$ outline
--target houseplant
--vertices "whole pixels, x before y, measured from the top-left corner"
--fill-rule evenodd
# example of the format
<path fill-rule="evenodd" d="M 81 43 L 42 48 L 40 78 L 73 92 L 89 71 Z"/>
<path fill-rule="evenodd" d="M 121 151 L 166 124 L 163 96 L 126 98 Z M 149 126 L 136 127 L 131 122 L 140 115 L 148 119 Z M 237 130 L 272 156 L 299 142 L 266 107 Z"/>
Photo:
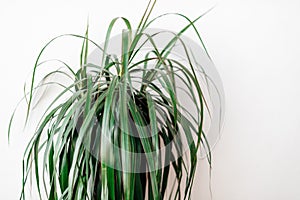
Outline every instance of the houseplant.
<path fill-rule="evenodd" d="M 161 50 L 153 39 L 164 31 L 148 34 L 149 25 L 162 16 L 149 20 L 150 14 L 156 2 L 150 2 L 135 32 L 126 18 L 117 18 L 113 19 L 108 29 L 104 45 L 100 46 L 88 37 L 88 28 L 84 36 L 71 34 L 59 36 L 51 40 L 41 51 L 35 63 L 29 92 L 25 96 L 28 105 L 27 110 L 26 123 L 33 105 L 34 91 L 46 84 L 57 84 L 64 88 L 48 106 L 42 118 L 25 151 L 23 165 L 23 185 L 21 199 L 25 199 L 25 188 L 29 175 L 32 170 L 38 194 L 41 200 L 44 194 L 48 199 L 136 199 L 190 199 L 197 162 L 197 153 L 202 145 L 206 147 L 207 152 L 207 161 L 211 164 L 210 149 L 203 129 L 205 110 L 209 110 L 206 99 L 203 93 L 203 88 L 198 79 L 198 70 L 193 61 L 193 56 L 181 38 L 182 34 L 190 28 L 194 30 L 201 44 L 205 47 L 194 24 L 201 16 L 192 21 L 182 14 L 175 14 L 187 20 L 187 25 L 173 36 Z M 83 40 L 80 58 L 80 67 L 76 72 L 61 60 L 68 72 L 60 70 L 51 71 L 45 76 L 43 81 L 53 74 L 59 73 L 73 78 L 73 84 L 67 85 L 57 82 L 51 82 L 35 85 L 35 75 L 41 63 L 41 56 L 46 48 L 55 40 L 62 37 L 75 37 Z M 107 52 L 109 44 L 111 32 L 117 19 L 123 21 L 126 28 L 122 33 L 120 46 L 122 50 L 120 57 Z M 178 80 L 184 86 L 183 90 L 192 101 L 193 106 L 196 111 L 196 116 L 178 100 Z M 88 46 L 91 44 L 102 51 L 102 59 L 99 65 L 88 62 Z M 174 48 L 178 43 L 182 45 L 186 62 L 170 57 Z M 136 59 L 146 43 L 151 44 L 152 48 L 146 53 L 142 59 Z M 13 115 L 9 125 L 9 132 L 13 119 Z M 172 182 L 172 173 L 175 177 Z M 187 155 L 184 160 L 183 154 Z"/>

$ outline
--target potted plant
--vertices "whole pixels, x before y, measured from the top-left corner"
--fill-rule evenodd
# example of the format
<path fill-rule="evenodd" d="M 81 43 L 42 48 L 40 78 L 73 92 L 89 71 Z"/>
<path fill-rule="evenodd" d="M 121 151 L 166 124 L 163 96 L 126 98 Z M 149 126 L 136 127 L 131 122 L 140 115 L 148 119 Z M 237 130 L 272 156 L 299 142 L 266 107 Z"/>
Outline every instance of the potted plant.
<path fill-rule="evenodd" d="M 73 79 L 72 84 L 68 85 L 57 82 L 63 89 L 48 106 L 42 118 L 25 151 L 23 163 L 23 185 L 21 199 L 25 199 L 25 186 L 28 180 L 29 175 L 32 169 L 38 194 L 41 200 L 44 194 L 47 199 L 122 199 L 126 200 L 137 199 L 190 199 L 197 162 L 197 153 L 202 145 L 206 147 L 207 152 L 207 161 L 211 164 L 210 149 L 203 130 L 205 115 L 205 110 L 209 110 L 203 91 L 203 86 L 199 80 L 198 68 L 193 61 L 193 52 L 190 52 L 181 37 L 184 32 L 190 28 L 195 31 L 201 44 L 203 44 L 198 32 L 194 24 L 201 16 L 192 21 L 183 15 L 177 14 L 187 20 L 188 24 L 181 30 L 173 35 L 162 49 L 156 44 L 155 37 L 167 31 L 160 31 L 153 33 L 146 32 L 154 21 L 162 16 L 149 20 L 150 14 L 155 4 L 150 2 L 135 32 L 126 18 L 117 18 L 112 21 L 108 29 L 104 45 L 99 45 L 88 38 L 88 28 L 84 36 L 76 35 L 62 35 L 51 40 L 41 51 L 35 63 L 29 92 L 25 96 L 28 105 L 26 123 L 33 105 L 34 92 L 45 83 L 35 86 L 35 76 L 41 61 L 41 56 L 46 48 L 56 39 L 62 37 L 75 37 L 83 40 L 80 59 L 80 68 L 76 71 L 63 62 L 68 72 L 60 70 L 51 71 L 43 80 L 55 73 L 63 74 Z M 123 21 L 127 28 L 122 32 L 120 45 L 121 51 L 121 56 L 108 52 L 112 29 L 117 20 Z M 88 61 L 88 44 L 96 46 L 102 53 L 100 64 L 95 64 Z M 184 92 L 189 100 L 193 111 L 186 107 L 178 100 L 179 90 Z M 184 53 L 185 63 L 181 59 L 170 56 L 179 43 Z M 140 54 L 145 44 L 150 45 L 145 54 Z M 179 81 L 182 87 L 178 87 Z M 9 127 L 13 120 L 12 116 Z"/>

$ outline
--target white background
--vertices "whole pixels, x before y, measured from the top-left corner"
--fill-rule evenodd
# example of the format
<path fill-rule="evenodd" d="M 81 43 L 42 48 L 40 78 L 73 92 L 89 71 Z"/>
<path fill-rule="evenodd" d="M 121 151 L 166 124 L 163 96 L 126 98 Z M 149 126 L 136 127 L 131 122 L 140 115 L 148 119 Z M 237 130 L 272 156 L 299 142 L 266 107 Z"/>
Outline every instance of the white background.
<path fill-rule="evenodd" d="M 199 29 L 219 72 L 224 84 L 226 97 L 226 119 L 222 136 L 213 153 L 212 190 L 214 200 L 300 200 L 300 105 L 300 30 L 299 26 L 300 14 L 300 2 L 291 0 L 221 0 L 217 1 L 199 0 L 159 0 L 152 16 L 168 12 L 180 12 L 193 19 L 217 3 L 217 7 L 196 24 Z M 148 1 L 144 0 L 74 1 L 33 1 L 1 0 L 0 5 L 0 87 L 1 91 L 0 122 L 0 199 L 14 200 L 19 197 L 21 182 L 21 167 L 22 153 L 29 135 L 22 132 L 24 115 L 24 106 L 17 114 L 10 145 L 8 145 L 6 133 L 10 115 L 22 94 L 23 84 L 31 70 L 39 51 L 47 41 L 57 35 L 65 33 L 84 34 L 88 15 L 90 24 L 90 37 L 99 43 L 103 41 L 108 23 L 115 16 L 126 16 L 136 25 Z M 206 161 L 200 161 L 194 188 L 194 199 L 209 200 L 209 179 Z M 174 30 L 185 23 L 175 18 L 166 18 L 166 22 L 157 24 L 158 28 L 170 28 Z M 56 55 L 74 52 L 73 48 L 64 47 L 56 50 Z M 49 58 L 55 52 L 49 52 Z"/>

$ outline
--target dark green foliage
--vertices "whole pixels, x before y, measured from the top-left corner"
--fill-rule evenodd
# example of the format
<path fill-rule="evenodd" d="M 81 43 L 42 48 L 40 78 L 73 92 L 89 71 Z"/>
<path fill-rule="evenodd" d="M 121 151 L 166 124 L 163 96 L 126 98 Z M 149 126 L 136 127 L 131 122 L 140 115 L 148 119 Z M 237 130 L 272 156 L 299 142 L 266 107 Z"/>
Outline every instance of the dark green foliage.
<path fill-rule="evenodd" d="M 149 16 L 156 2 L 150 2 L 138 26 L 137 31 L 133 34 L 130 22 L 124 18 L 117 18 L 113 19 L 107 31 L 106 42 L 103 49 L 89 38 L 87 29 L 85 36 L 73 35 L 64 35 L 54 38 L 44 47 L 39 55 L 35 65 L 28 100 L 28 114 L 31 110 L 35 81 L 35 73 L 40 63 L 40 58 L 44 50 L 57 38 L 68 36 L 83 39 L 80 60 L 81 68 L 75 72 L 65 63 L 74 81 L 72 85 L 60 85 L 65 88 L 49 106 L 25 151 L 24 160 L 23 190 L 20 199 L 25 199 L 24 189 L 31 169 L 34 168 L 35 180 L 39 195 L 42 200 L 42 191 L 46 191 L 46 197 L 51 200 L 62 199 L 74 199 L 78 200 L 87 199 L 127 200 L 134 199 L 190 199 L 197 162 L 197 153 L 201 144 L 206 142 L 203 130 L 203 125 L 205 102 L 201 86 L 197 79 L 196 69 L 191 62 L 187 65 L 168 57 L 180 37 L 188 28 L 192 27 L 198 35 L 200 43 L 204 44 L 194 24 L 200 17 L 193 21 L 180 14 L 174 14 L 187 20 L 187 26 L 177 33 L 163 50 L 159 50 L 151 36 L 143 33 L 151 23 L 162 16 L 149 21 Z M 122 33 L 122 56 L 121 61 L 106 53 L 112 28 L 117 20 L 122 20 L 125 24 L 127 31 Z M 177 96 L 176 79 L 180 79 L 185 84 L 186 92 L 194 101 L 194 105 L 198 112 L 198 116 L 194 116 L 179 103 Z M 87 63 L 88 47 L 90 43 L 103 51 L 102 66 L 95 66 Z M 143 60 L 133 63 L 133 59 L 140 51 L 139 41 L 146 36 L 151 43 L 153 47 Z M 177 158 L 174 153 L 183 151 L 181 142 L 173 143 L 171 142 L 180 135 L 184 141 L 188 141 L 189 146 L 187 159 Z M 61 104 L 56 105 L 63 95 L 71 92 L 70 97 Z M 141 153 L 133 157 L 126 156 L 120 149 L 135 153 Z M 164 146 L 169 146 L 163 156 L 155 153 Z M 107 145 L 107 137 L 117 149 Z M 102 162 L 102 156 L 107 156 L 110 162 Z M 186 60 L 190 61 L 192 58 L 186 50 Z M 150 68 L 147 63 L 155 61 L 155 66 Z M 41 138 L 43 134 L 48 134 L 44 142 Z M 97 74 L 89 73 L 96 67 Z M 49 73 L 67 73 L 59 70 Z M 170 173 L 175 175 L 175 180 L 171 178 Z M 132 83 L 138 81 L 138 87 Z M 211 162 L 210 153 L 207 160 Z"/>

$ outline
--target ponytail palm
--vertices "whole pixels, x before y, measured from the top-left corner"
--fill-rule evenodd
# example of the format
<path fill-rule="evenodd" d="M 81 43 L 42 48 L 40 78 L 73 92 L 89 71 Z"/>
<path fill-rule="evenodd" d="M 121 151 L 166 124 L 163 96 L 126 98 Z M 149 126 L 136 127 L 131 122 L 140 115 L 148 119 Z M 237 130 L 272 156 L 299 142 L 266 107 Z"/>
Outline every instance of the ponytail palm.
<path fill-rule="evenodd" d="M 89 39 L 87 30 L 84 36 L 71 34 L 58 36 L 49 42 L 41 51 L 34 67 L 30 90 L 26 96 L 28 108 L 27 119 L 32 109 L 35 90 L 47 84 L 56 84 L 63 88 L 49 105 L 29 143 L 25 151 L 23 165 L 23 187 L 21 199 L 25 199 L 25 186 L 28 181 L 30 171 L 33 170 L 38 194 L 41 199 L 59 199 L 117 199 L 190 199 L 197 163 L 197 154 L 202 146 L 206 146 L 207 160 L 211 164 L 210 150 L 203 127 L 205 116 L 209 117 L 209 110 L 207 101 L 203 92 L 203 85 L 199 80 L 199 66 L 195 65 L 193 53 L 180 37 L 187 29 L 193 29 L 204 49 L 206 50 L 194 24 L 201 16 L 192 21 L 182 14 L 172 14 L 184 18 L 188 24 L 181 30 L 173 35 L 163 48 L 159 47 L 154 38 L 166 31 L 159 31 L 151 34 L 147 31 L 152 23 L 163 16 L 148 20 L 155 3 L 150 2 L 137 28 L 133 30 L 129 21 L 124 18 L 114 18 L 108 28 L 105 42 L 102 46 Z M 55 70 L 46 75 L 43 80 L 54 74 L 59 73 L 73 80 L 71 84 L 65 84 L 58 82 L 43 82 L 36 87 L 35 82 L 35 75 L 42 62 L 41 57 L 47 47 L 55 40 L 63 37 L 73 37 L 83 40 L 80 58 L 80 68 L 76 71 L 64 62 L 59 61 L 67 70 Z M 121 36 L 120 48 L 122 49 L 120 57 L 108 51 L 111 33 L 117 19 L 125 23 L 125 28 Z M 89 62 L 88 53 L 91 45 L 101 51 L 101 62 L 97 64 Z M 182 45 L 184 61 L 171 56 L 176 45 Z M 188 109 L 178 97 L 183 92 L 192 102 Z M 151 44 L 145 53 L 143 48 L 145 44 Z"/>

